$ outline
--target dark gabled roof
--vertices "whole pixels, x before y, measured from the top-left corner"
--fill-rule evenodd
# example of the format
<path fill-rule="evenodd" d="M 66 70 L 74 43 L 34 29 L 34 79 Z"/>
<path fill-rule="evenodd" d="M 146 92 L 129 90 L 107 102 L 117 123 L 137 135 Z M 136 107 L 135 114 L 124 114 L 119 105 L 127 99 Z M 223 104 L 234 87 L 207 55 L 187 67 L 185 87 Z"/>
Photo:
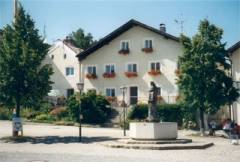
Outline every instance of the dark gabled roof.
<path fill-rule="evenodd" d="M 228 49 L 228 52 L 231 54 L 236 50 L 239 48 L 240 48 L 240 41 L 239 41 L 236 43 Z"/>
<path fill-rule="evenodd" d="M 81 52 L 76 56 L 80 59 L 78 60 L 82 60 L 84 59 L 89 55 L 103 46 L 107 44 L 114 39 L 131 28 L 135 26 L 139 26 L 161 35 L 168 39 L 171 39 L 175 41 L 179 41 L 179 38 L 176 37 L 165 32 L 159 30 L 137 21 L 133 19 L 132 19 L 126 23 L 115 30 L 103 38 L 93 45 L 82 52 Z"/>

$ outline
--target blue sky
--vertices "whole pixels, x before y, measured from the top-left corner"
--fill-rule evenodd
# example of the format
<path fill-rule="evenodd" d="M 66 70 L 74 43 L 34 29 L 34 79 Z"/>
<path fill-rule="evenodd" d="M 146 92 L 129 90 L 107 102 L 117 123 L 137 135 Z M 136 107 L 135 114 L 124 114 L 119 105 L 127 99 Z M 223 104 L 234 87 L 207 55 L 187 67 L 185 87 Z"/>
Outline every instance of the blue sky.
<path fill-rule="evenodd" d="M 87 32 L 91 32 L 95 39 L 101 38 L 132 18 L 154 27 L 157 29 L 160 23 L 165 23 L 167 28 L 167 32 L 176 36 L 178 36 L 181 30 L 179 25 L 174 22 L 175 19 L 181 19 L 185 20 L 184 25 L 184 35 L 193 36 L 197 31 L 199 21 L 205 18 L 225 30 L 224 31 L 223 41 L 226 42 L 228 47 L 240 40 L 240 0 L 211 0 L 207 1 L 187 0 L 169 0 L 171 1 L 156 0 L 84 0 L 20 0 L 22 3 L 25 9 L 32 17 L 36 23 L 37 27 L 42 35 L 45 23 L 46 28 L 46 35 L 49 43 L 59 38 L 61 39 L 73 31 L 81 27 Z M 12 22 L 12 15 L 13 0 L 0 0 L 0 28 Z"/>

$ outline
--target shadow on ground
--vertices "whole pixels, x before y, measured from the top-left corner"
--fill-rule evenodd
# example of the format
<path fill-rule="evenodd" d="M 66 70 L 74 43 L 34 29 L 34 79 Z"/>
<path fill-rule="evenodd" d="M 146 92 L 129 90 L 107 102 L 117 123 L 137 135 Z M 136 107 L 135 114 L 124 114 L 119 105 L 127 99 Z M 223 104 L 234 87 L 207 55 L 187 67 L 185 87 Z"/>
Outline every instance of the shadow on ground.
<path fill-rule="evenodd" d="M 2 141 L 6 143 L 26 143 L 28 142 L 32 144 L 49 144 L 66 143 L 64 144 L 73 143 L 79 143 L 79 137 L 73 136 L 67 136 L 63 137 L 57 136 L 44 136 L 32 137 L 25 136 L 16 138 L 12 137 L 4 137 L 0 139 Z M 115 138 L 104 136 L 100 137 L 82 137 L 82 143 L 84 144 L 102 142 L 116 140 L 118 140 L 118 138 Z"/>

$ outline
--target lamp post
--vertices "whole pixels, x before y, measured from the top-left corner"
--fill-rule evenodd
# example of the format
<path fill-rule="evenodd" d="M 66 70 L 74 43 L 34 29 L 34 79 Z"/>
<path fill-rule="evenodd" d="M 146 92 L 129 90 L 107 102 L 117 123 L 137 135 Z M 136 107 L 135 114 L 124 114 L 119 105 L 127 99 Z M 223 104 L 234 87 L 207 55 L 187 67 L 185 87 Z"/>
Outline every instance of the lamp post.
<path fill-rule="evenodd" d="M 81 111 L 81 101 L 79 101 L 79 142 L 83 141 L 82 140 L 82 135 L 81 120 L 81 114 L 82 116 Z M 77 82 L 77 87 L 80 93 L 80 97 L 82 94 L 82 92 L 84 88 L 84 83 L 83 82 L 79 82 L 78 84 Z"/>
<path fill-rule="evenodd" d="M 122 92 L 123 98 L 122 102 L 123 110 L 123 119 L 124 121 L 123 126 L 123 135 L 126 136 L 126 109 L 125 96 L 127 88 L 128 87 L 120 87 L 120 89 Z"/>

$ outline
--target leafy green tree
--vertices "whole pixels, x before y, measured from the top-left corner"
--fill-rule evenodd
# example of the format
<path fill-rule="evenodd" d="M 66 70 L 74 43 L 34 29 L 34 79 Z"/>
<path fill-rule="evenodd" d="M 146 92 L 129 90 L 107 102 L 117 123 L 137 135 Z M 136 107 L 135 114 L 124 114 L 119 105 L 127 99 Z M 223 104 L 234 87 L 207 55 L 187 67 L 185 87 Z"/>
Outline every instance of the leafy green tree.
<path fill-rule="evenodd" d="M 80 28 L 76 31 L 71 33 L 69 36 L 73 41 L 74 45 L 79 48 L 84 49 L 84 50 L 91 46 L 92 44 L 96 42 L 96 41 L 93 40 L 93 35 L 92 37 L 91 33 L 85 34 L 83 29 Z"/>
<path fill-rule="evenodd" d="M 204 130 L 204 113 L 213 114 L 217 112 L 221 106 L 233 103 L 237 99 L 239 95 L 237 89 L 233 85 L 233 81 L 231 77 L 227 74 L 231 67 L 228 54 L 225 48 L 225 43 L 221 42 L 223 30 L 219 28 L 212 24 L 210 24 L 208 20 L 201 21 L 199 26 L 198 33 L 191 39 L 185 36 L 181 35 L 181 41 L 184 48 L 184 53 L 179 60 L 181 73 L 179 77 L 178 83 L 180 90 L 183 94 L 183 99 L 186 104 L 191 107 L 197 108 L 200 113 L 200 130 L 203 136 Z"/>
<path fill-rule="evenodd" d="M 44 43 L 42 38 L 35 27 L 34 22 L 31 18 L 29 14 L 26 14 L 22 6 L 20 6 L 17 11 L 14 23 L 13 22 L 12 26 L 8 25 L 3 29 L 2 34 L 2 39 L 0 47 L 0 102 L 7 106 L 16 106 L 16 116 L 20 118 L 20 107 L 31 107 L 37 104 L 42 101 L 43 97 L 47 95 L 51 87 L 50 75 L 53 73 L 50 65 L 43 65 L 42 62 L 46 56 L 48 51 L 48 45 Z"/>
<path fill-rule="evenodd" d="M 80 96 L 80 94 L 78 93 L 68 98 L 67 102 L 68 112 L 70 117 L 75 121 L 79 121 L 79 101 L 81 101 L 81 106 L 82 110 L 81 112 L 83 117 L 82 121 L 86 123 L 104 123 L 109 117 L 111 110 L 109 102 L 106 100 L 105 96 L 98 94 L 95 93 L 97 92 L 90 91 L 86 93 L 85 93 Z"/>

